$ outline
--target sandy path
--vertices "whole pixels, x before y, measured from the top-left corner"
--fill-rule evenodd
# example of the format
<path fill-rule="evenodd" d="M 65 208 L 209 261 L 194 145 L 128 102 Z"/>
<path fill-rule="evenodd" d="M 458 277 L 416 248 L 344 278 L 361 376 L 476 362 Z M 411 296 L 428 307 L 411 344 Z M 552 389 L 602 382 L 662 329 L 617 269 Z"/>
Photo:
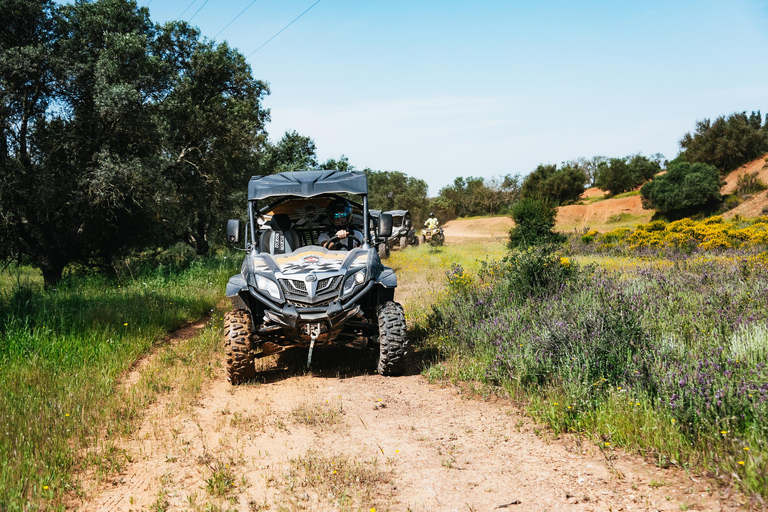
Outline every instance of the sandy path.
<path fill-rule="evenodd" d="M 347 376 L 336 373 L 337 360 L 361 356 L 333 351 L 320 352 L 311 373 L 299 369 L 304 354 L 283 356 L 280 365 L 289 369 L 266 371 L 265 382 L 236 387 L 227 384 L 222 370 L 206 387 L 199 400 L 186 413 L 175 413 L 167 400 L 161 400 L 149 409 L 140 431 L 123 445 L 133 459 L 124 471 L 91 492 L 92 497 L 81 511 L 173 510 L 271 510 L 496 510 L 501 504 L 515 510 L 680 510 L 683 503 L 701 510 L 732 510 L 717 494 L 708 493 L 704 482 L 695 483 L 678 470 L 662 470 L 635 457 L 615 452 L 604 454 L 589 442 L 577 447 L 574 438 L 550 439 L 508 401 L 471 399 L 453 388 L 433 386 L 418 374 L 389 379 L 364 371 L 364 364 Z M 334 482 L 334 469 L 344 464 L 378 472 L 372 483 L 353 484 L 349 501 L 338 505 L 338 494 L 320 482 Z M 211 484 L 218 472 L 230 473 L 233 484 L 220 496 Z M 300 472 L 310 464 L 312 478 Z"/>

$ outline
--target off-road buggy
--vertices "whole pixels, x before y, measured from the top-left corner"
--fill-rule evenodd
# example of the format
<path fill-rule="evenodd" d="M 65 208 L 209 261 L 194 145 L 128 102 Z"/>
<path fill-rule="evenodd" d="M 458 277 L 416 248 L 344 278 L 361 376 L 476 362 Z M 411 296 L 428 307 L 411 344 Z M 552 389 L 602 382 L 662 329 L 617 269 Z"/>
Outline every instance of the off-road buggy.
<path fill-rule="evenodd" d="M 393 270 L 383 266 L 371 240 L 391 234 L 392 220 L 388 214 L 380 214 L 375 230 L 369 216 L 366 175 L 360 171 L 299 171 L 252 177 L 248 186 L 248 220 L 245 231 L 245 257 L 240 274 L 231 277 L 226 288 L 226 296 L 232 300 L 233 308 L 225 317 L 224 340 L 228 380 L 234 385 L 256 377 L 254 360 L 295 347 L 308 348 L 307 365 L 311 363 L 312 351 L 316 345 L 343 345 L 361 348 L 378 345 L 378 372 L 383 375 L 398 375 L 405 370 L 407 344 L 404 309 L 393 299 L 398 280 Z M 353 208 L 353 227 L 364 234 L 359 247 L 348 250 L 330 250 L 318 245 L 318 236 L 329 229 L 324 208 L 340 194 L 362 197 L 362 203 L 349 201 Z M 229 220 L 226 235 L 231 243 L 240 241 L 240 220 Z"/>
<path fill-rule="evenodd" d="M 379 236 L 378 233 L 378 220 L 382 212 L 381 210 L 370 209 L 369 211 L 371 218 L 373 231 L 376 235 L 373 240 L 373 244 L 376 249 L 380 259 L 388 259 L 391 253 L 389 237 Z"/>
<path fill-rule="evenodd" d="M 393 216 L 393 230 L 392 234 L 389 238 L 391 248 L 397 247 L 404 250 L 408 245 L 419 245 L 419 239 L 416 235 L 415 229 L 413 228 L 409 210 L 394 210 L 385 212 Z"/>

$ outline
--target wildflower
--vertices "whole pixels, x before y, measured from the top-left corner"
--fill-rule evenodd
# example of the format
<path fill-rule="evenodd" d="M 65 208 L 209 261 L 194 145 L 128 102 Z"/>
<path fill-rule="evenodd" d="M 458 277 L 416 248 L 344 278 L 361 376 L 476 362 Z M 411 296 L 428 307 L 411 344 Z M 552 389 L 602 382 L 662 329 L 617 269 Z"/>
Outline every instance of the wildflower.
<path fill-rule="evenodd" d="M 124 323 L 124 326 L 128 326 L 128 323 Z"/>
<path fill-rule="evenodd" d="M 400 452 L 397 448 L 395 451 L 395 453 L 399 453 Z"/>
<path fill-rule="evenodd" d="M 558 404 L 558 402 L 554 402 L 553 405 L 557 406 Z"/>
<path fill-rule="evenodd" d="M 605 446 L 610 446 L 611 443 L 609 442 L 605 442 Z"/>
<path fill-rule="evenodd" d="M 724 431 L 719 432 L 723 435 L 725 435 L 729 432 L 723 430 Z"/>
<path fill-rule="evenodd" d="M 675 419 L 674 418 L 670 421 L 673 423 L 675 423 Z"/>
<path fill-rule="evenodd" d="M 65 417 L 69 417 L 71 415 L 69 413 L 65 413 Z"/>
<path fill-rule="evenodd" d="M 738 461 L 739 466 L 740 465 L 744 465 L 746 463 L 743 461 Z"/>
<path fill-rule="evenodd" d="M 744 447 L 745 452 L 746 451 L 749 451 L 749 447 Z"/>
<path fill-rule="evenodd" d="M 332 474 L 336 474 L 337 472 L 337 470 L 333 470 L 332 473 Z"/>
<path fill-rule="evenodd" d="M 44 486 L 43 487 L 44 490 L 48 490 L 50 488 L 46 485 Z"/>
<path fill-rule="evenodd" d="M 567 409 L 571 409 L 571 406 L 567 406 Z"/>

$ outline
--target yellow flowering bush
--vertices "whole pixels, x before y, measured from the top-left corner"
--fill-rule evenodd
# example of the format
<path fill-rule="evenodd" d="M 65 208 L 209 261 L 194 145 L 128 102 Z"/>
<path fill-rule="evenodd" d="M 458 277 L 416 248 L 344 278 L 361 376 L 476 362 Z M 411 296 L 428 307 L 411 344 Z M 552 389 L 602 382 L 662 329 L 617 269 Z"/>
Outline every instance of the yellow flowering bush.
<path fill-rule="evenodd" d="M 761 216 L 749 221 L 741 219 L 724 220 L 720 215 L 698 221 L 688 218 L 681 219 L 670 223 L 659 221 L 639 225 L 633 232 L 625 227 L 602 234 L 596 234 L 592 237 L 599 245 L 601 249 L 626 248 L 630 250 L 655 249 L 694 250 L 728 249 L 768 245 L 768 216 Z"/>

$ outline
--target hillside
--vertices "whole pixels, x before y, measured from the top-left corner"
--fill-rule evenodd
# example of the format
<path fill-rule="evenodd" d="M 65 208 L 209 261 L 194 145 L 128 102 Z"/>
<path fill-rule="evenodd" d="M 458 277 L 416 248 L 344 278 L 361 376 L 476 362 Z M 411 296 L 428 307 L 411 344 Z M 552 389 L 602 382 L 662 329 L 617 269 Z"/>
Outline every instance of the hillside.
<path fill-rule="evenodd" d="M 768 185 L 768 153 L 746 164 L 729 174 L 725 179 L 726 184 L 721 189 L 721 195 L 730 194 L 736 191 L 738 178 L 746 174 L 754 174 L 762 182 Z M 754 194 L 737 207 L 723 214 L 724 219 L 731 218 L 737 215 L 744 217 L 755 217 L 763 214 L 763 210 L 768 204 L 768 197 L 765 192 L 759 192 Z"/>

